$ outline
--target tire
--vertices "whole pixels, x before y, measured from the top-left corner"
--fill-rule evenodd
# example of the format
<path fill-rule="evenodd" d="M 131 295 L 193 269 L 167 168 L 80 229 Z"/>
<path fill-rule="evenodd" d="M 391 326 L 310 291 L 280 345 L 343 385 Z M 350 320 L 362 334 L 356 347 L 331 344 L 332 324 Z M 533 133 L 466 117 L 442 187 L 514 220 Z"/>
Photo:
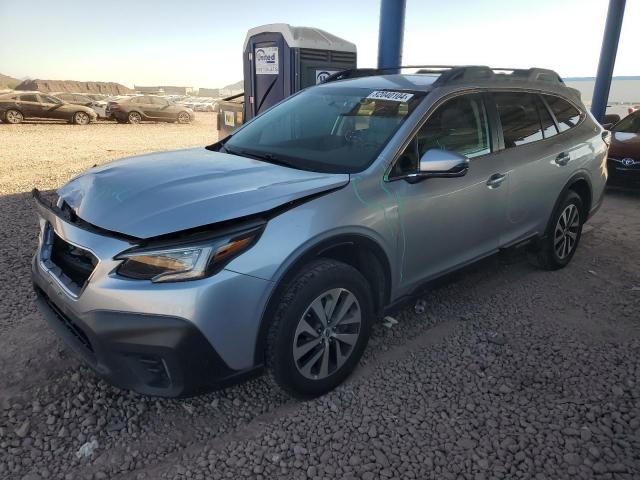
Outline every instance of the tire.
<path fill-rule="evenodd" d="M 139 112 L 135 111 L 133 111 L 128 114 L 127 118 L 127 122 L 130 124 L 139 124 L 142 120 L 142 116 Z"/>
<path fill-rule="evenodd" d="M 320 259 L 305 266 L 286 287 L 279 300 L 267 337 L 266 366 L 271 376 L 280 387 L 291 395 L 298 398 L 312 398 L 330 391 L 344 381 L 356 367 L 368 342 L 372 322 L 375 317 L 370 286 L 362 275 L 351 266 L 331 259 Z M 329 313 L 328 326 L 323 329 L 321 318 L 314 312 Z"/>
<path fill-rule="evenodd" d="M 18 110 L 12 109 L 10 109 L 5 112 L 3 120 L 7 123 L 12 124 L 19 124 L 23 122 L 24 118 L 23 114 Z"/>
<path fill-rule="evenodd" d="M 188 113 L 183 111 L 184 112 L 179 112 L 177 118 L 177 122 L 180 124 L 187 124 L 191 122 L 191 117 Z"/>
<path fill-rule="evenodd" d="M 532 261 L 539 267 L 546 270 L 558 270 L 569 264 L 578 247 L 584 221 L 584 207 L 581 197 L 573 191 L 569 190 L 554 212 L 545 236 L 536 252 L 532 252 Z"/>
<path fill-rule="evenodd" d="M 74 113 L 72 119 L 72 123 L 78 125 L 88 125 L 91 121 L 91 117 L 85 112 L 80 111 Z"/>

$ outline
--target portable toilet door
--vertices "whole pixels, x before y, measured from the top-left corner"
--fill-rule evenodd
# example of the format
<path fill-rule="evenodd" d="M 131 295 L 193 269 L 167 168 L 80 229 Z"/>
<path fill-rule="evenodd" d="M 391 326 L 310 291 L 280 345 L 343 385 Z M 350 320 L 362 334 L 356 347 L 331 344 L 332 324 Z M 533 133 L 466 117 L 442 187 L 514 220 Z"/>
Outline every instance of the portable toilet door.
<path fill-rule="evenodd" d="M 245 115 L 246 119 L 252 118 L 280 101 L 291 93 L 290 75 L 286 74 L 290 71 L 291 56 L 288 47 L 284 41 L 282 34 L 274 32 L 265 32 L 250 38 L 247 44 L 245 55 L 249 61 L 245 63 L 244 81 L 245 87 Z"/>

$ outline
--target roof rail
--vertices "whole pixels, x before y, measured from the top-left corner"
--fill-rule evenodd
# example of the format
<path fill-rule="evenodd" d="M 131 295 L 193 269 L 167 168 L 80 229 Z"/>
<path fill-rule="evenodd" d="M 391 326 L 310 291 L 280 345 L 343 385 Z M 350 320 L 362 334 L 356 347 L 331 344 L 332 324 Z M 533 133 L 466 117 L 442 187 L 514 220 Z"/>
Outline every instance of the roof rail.
<path fill-rule="evenodd" d="M 327 77 L 322 83 L 327 83 L 340 80 L 365 77 L 369 76 L 382 75 L 386 73 L 394 73 L 399 70 L 411 68 L 422 69 L 415 73 L 441 73 L 446 70 L 456 68 L 455 66 L 447 65 L 408 65 L 406 66 L 376 68 L 357 68 L 340 71 Z"/>
<path fill-rule="evenodd" d="M 418 69 L 415 74 L 440 75 L 434 84 L 439 86 L 457 81 L 488 80 L 519 80 L 535 82 L 548 82 L 564 84 L 562 78 L 553 70 L 538 68 L 521 69 L 515 68 L 494 68 L 486 66 L 462 66 L 440 65 L 410 65 L 406 66 L 379 68 L 360 68 L 341 71 L 327 77 L 323 83 L 327 83 L 339 80 L 379 75 L 410 68 Z"/>

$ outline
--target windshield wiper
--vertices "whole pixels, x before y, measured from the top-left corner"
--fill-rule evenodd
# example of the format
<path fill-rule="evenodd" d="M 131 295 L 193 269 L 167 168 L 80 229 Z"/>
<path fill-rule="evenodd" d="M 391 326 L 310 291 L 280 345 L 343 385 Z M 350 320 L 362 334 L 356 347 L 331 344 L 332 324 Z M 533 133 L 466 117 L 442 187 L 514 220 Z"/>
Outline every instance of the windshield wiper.
<path fill-rule="evenodd" d="M 228 153 L 235 155 L 243 156 L 249 158 L 260 160 L 265 162 L 284 166 L 292 168 L 299 169 L 299 168 L 292 164 L 270 153 L 259 153 L 249 152 L 245 150 L 238 150 L 230 148 L 225 145 L 222 148 Z"/>

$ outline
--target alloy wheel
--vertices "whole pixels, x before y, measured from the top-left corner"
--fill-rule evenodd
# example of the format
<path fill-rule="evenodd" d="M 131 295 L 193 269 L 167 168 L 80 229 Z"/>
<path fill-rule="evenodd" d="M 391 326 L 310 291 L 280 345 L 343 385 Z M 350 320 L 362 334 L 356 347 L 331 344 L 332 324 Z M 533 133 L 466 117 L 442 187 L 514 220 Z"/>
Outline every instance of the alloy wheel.
<path fill-rule="evenodd" d="M 360 335 L 362 322 L 361 309 L 356 296 L 347 289 L 335 288 L 322 293 L 309 305 L 300 319 L 293 338 L 293 352 L 294 362 L 299 373 L 305 377 L 314 380 L 320 380 L 328 377 L 340 369 L 345 363 L 353 351 Z"/>
<path fill-rule="evenodd" d="M 130 112 L 128 116 L 129 123 L 133 124 L 137 124 L 141 122 L 142 119 L 140 114 L 137 112 Z"/>
<path fill-rule="evenodd" d="M 85 125 L 89 123 L 89 115 L 84 112 L 77 112 L 75 115 L 75 123 L 79 125 Z"/>
<path fill-rule="evenodd" d="M 574 249 L 576 244 L 580 225 L 580 215 L 576 204 L 569 204 L 563 211 L 558 220 L 554 232 L 554 249 L 556 254 L 561 261 L 570 255 Z"/>
<path fill-rule="evenodd" d="M 190 119 L 189 115 L 185 112 L 181 112 L 178 116 L 178 121 L 179 123 L 184 124 L 189 123 Z"/>
<path fill-rule="evenodd" d="M 18 124 L 22 122 L 23 120 L 23 115 L 18 111 L 14 110 L 10 110 L 6 112 L 5 118 L 8 123 L 13 124 Z"/>

